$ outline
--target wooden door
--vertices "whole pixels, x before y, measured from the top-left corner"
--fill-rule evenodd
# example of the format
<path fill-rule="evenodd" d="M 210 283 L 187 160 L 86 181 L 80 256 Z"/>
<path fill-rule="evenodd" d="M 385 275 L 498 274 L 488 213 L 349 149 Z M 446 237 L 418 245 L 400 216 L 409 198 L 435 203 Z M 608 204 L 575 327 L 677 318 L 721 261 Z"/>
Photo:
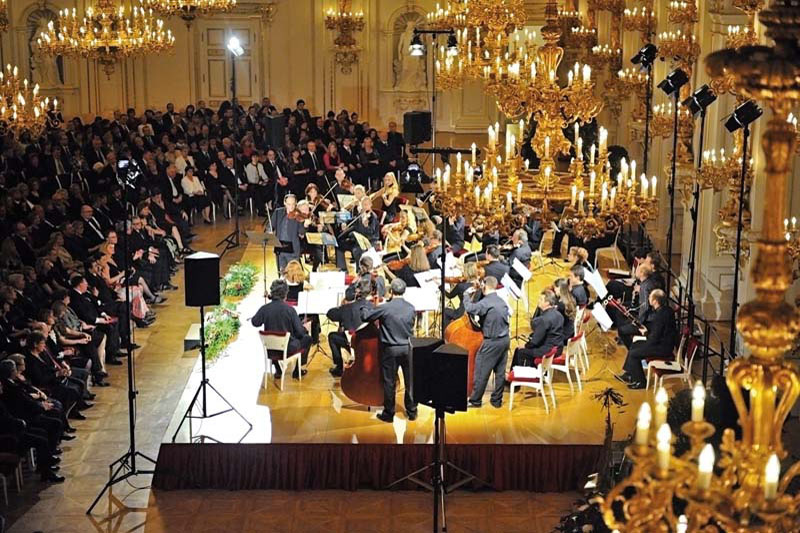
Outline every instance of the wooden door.
<path fill-rule="evenodd" d="M 257 23 L 245 21 L 226 21 L 224 25 L 213 21 L 203 21 L 200 26 L 200 45 L 199 49 L 200 79 L 198 97 L 206 102 L 211 109 L 216 108 L 225 100 L 229 100 L 233 96 L 231 80 L 234 72 L 236 77 L 236 96 L 245 109 L 250 103 L 261 100 L 257 89 L 259 81 L 259 65 L 257 45 Z M 233 58 L 226 46 L 232 36 L 237 36 L 244 51 L 243 55 Z"/>

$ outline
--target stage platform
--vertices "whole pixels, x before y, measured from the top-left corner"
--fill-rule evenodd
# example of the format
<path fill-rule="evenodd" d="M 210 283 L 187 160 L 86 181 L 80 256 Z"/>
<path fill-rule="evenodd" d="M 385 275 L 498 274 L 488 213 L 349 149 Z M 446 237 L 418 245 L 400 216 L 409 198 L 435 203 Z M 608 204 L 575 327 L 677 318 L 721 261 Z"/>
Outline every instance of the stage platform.
<path fill-rule="evenodd" d="M 266 390 L 262 388 L 264 358 L 257 330 L 248 322 L 264 302 L 261 280 L 254 291 L 238 305 L 243 327 L 227 354 L 208 368 L 210 382 L 254 425 L 252 431 L 234 412 L 193 424 L 193 433 L 225 444 L 191 444 L 186 423 L 173 445 L 171 438 L 200 381 L 199 359 L 170 422 L 159 456 L 159 472 L 153 482 L 156 488 L 328 488 L 355 489 L 362 485 L 380 489 L 398 476 L 424 465 L 431 456 L 435 413 L 421 406 L 417 420 L 408 422 L 402 408 L 402 381 L 398 391 L 398 412 L 392 425 L 376 420 L 376 410 L 353 404 L 340 390 L 339 381 L 328 373 L 331 363 L 326 341 L 310 361 L 308 374 L 299 382 L 287 376 L 282 392 L 271 379 Z M 513 411 L 508 410 L 508 391 L 502 408 L 492 408 L 486 395 L 483 407 L 446 416 L 448 452 L 484 475 L 501 488 L 519 490 L 572 490 L 592 470 L 599 456 L 604 437 L 604 414 L 595 394 L 611 386 L 624 394 L 629 405 L 637 405 L 646 395 L 641 391 L 629 391 L 612 376 L 622 365 L 625 352 L 598 331 L 589 336 L 590 368 L 580 392 L 576 383 L 572 392 L 563 374 L 556 373 L 555 390 L 557 405 L 546 414 L 541 397 L 524 388 L 517 390 Z M 541 290 L 566 273 L 566 263 L 561 262 L 535 274 L 528 287 L 530 301 L 535 303 Z M 625 439 L 634 428 L 635 412 L 629 407 L 614 415 L 615 439 Z M 210 392 L 208 412 L 214 413 L 225 406 Z M 529 314 L 520 311 L 520 333 L 529 333 Z M 275 266 L 270 252 L 267 267 L 268 281 L 274 277 Z M 251 244 L 244 256 L 260 257 Z M 184 356 L 199 358 L 196 349 Z"/>

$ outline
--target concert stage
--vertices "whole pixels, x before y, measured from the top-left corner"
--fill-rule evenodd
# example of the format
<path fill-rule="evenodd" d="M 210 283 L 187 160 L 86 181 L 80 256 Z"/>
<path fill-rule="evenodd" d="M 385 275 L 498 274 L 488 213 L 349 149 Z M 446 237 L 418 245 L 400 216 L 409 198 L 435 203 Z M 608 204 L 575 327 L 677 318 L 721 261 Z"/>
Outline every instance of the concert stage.
<path fill-rule="evenodd" d="M 338 381 L 327 372 L 332 363 L 327 353 L 317 352 L 311 360 L 308 374 L 299 382 L 287 376 L 282 392 L 271 379 L 266 390 L 262 388 L 264 359 L 258 333 L 248 322 L 263 302 L 261 281 L 253 292 L 238 305 L 243 327 L 226 355 L 209 367 L 209 380 L 253 425 L 252 431 L 232 412 L 194 424 L 194 434 L 209 437 L 204 443 L 190 441 L 186 423 L 174 444 L 170 440 L 200 381 L 200 365 L 198 360 L 161 445 L 153 486 L 158 489 L 212 488 L 221 489 L 381 489 L 402 476 L 431 462 L 435 413 L 422 405 L 417 420 L 407 422 L 402 406 L 402 384 L 398 388 L 398 412 L 392 425 L 376 419 L 377 410 L 354 404 L 342 393 Z M 492 408 L 486 396 L 483 407 L 447 416 L 447 458 L 499 490 L 566 491 L 581 487 L 601 456 L 605 422 L 600 403 L 592 396 L 610 386 L 625 394 L 628 405 L 637 405 L 645 396 L 644 391 L 628 391 L 610 373 L 621 369 L 624 353 L 622 349 L 605 350 L 599 330 L 588 337 L 591 366 L 580 393 L 575 385 L 573 395 L 563 374 L 557 373 L 554 384 L 557 406 L 547 414 L 540 396 L 525 388 L 517 389 L 513 411 L 508 410 L 508 391 L 501 409 Z M 629 408 L 614 414 L 615 439 L 625 439 L 633 429 L 636 414 Z M 542 288 L 552 283 L 558 269 L 549 267 L 545 273 L 536 273 L 529 284 L 530 301 L 535 303 Z M 260 263 L 261 249 L 250 245 L 244 259 Z M 211 392 L 208 411 L 213 414 L 224 406 Z M 529 320 L 520 312 L 520 333 L 529 333 Z M 274 277 L 274 260 L 269 253 L 268 278 Z M 196 349 L 184 356 L 198 358 Z M 211 438 L 225 444 L 210 443 Z"/>

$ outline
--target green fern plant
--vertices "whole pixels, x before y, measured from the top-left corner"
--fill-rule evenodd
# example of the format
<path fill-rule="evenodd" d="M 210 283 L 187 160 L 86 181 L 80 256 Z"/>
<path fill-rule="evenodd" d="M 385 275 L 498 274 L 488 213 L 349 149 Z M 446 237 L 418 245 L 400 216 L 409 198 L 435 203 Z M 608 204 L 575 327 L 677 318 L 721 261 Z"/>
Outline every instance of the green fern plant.
<path fill-rule="evenodd" d="M 251 263 L 236 263 L 230 267 L 222 281 L 222 292 L 224 296 L 235 297 L 242 297 L 247 295 L 253 288 L 257 280 L 258 268 Z"/>
<path fill-rule="evenodd" d="M 208 362 L 214 362 L 223 354 L 225 349 L 236 336 L 241 326 L 240 317 L 236 311 L 234 303 L 223 301 L 211 314 L 207 320 L 205 328 L 206 348 L 206 358 Z"/>

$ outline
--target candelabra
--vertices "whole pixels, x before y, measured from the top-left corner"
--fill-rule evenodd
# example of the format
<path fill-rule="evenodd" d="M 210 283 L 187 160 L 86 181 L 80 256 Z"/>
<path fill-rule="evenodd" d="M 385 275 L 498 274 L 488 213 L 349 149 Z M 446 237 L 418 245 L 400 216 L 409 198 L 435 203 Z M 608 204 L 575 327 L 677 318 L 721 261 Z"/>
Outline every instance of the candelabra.
<path fill-rule="evenodd" d="M 50 98 L 41 98 L 38 84 L 32 86 L 27 79 L 21 80 L 19 76 L 18 68 L 9 64 L 4 72 L 0 71 L 0 122 L 3 126 L 3 130 L 9 130 L 18 135 L 24 131 L 28 131 L 34 136 L 40 135 L 45 128 L 47 120 L 47 113 L 51 106 Z M 58 102 L 56 98 L 52 102 L 52 108 L 57 110 Z"/>
<path fill-rule="evenodd" d="M 169 16 L 178 15 L 189 25 L 199 14 L 206 15 L 231 11 L 236 5 L 236 0 L 145 0 L 144 5 L 157 11 L 165 16 Z"/>
<path fill-rule="evenodd" d="M 700 54 L 700 46 L 697 42 L 694 34 L 687 34 L 680 30 L 659 33 L 658 37 L 659 45 L 659 57 L 666 59 L 674 59 L 683 65 L 691 65 L 696 61 Z"/>
<path fill-rule="evenodd" d="M 671 0 L 667 6 L 668 12 L 668 18 L 671 23 L 676 24 L 693 24 L 698 22 L 698 11 L 697 6 L 694 0 L 690 1 L 680 0 Z"/>
<path fill-rule="evenodd" d="M 438 86 L 443 90 L 449 90 L 459 88 L 462 84 L 465 77 L 464 60 L 451 54 L 446 46 L 441 45 L 437 53 L 437 58 L 435 62 L 437 81 Z"/>
<path fill-rule="evenodd" d="M 792 266 L 792 277 L 794 281 L 800 278 L 800 229 L 797 228 L 797 219 L 794 215 L 791 219 L 791 227 L 789 219 L 784 219 L 784 230 L 787 243 L 787 250 Z"/>
<path fill-rule="evenodd" d="M 615 66 L 619 64 L 622 51 L 620 48 L 613 48 L 607 44 L 593 46 L 589 58 L 590 64 L 598 69 L 606 66 Z"/>
<path fill-rule="evenodd" d="M 621 13 L 625 7 L 625 0 L 590 0 L 589 5 L 595 9 L 599 11 L 608 11 L 614 13 Z"/>
<path fill-rule="evenodd" d="M 0 32 L 8 31 L 9 23 L 7 5 L 7 0 L 0 0 Z"/>
<path fill-rule="evenodd" d="M 96 7 L 88 7 L 84 16 L 79 17 L 76 8 L 60 10 L 57 25 L 52 20 L 37 39 L 37 44 L 42 52 L 49 55 L 79 57 L 97 60 L 109 78 L 114 71 L 116 62 L 129 57 L 166 51 L 173 47 L 175 39 L 170 30 L 165 30 L 163 20 L 154 17 L 152 9 L 141 8 L 143 1 L 133 2 L 134 6 L 127 17 L 125 6 L 117 6 L 110 0 L 96 0 Z"/>
<path fill-rule="evenodd" d="M 524 0 L 469 0 L 468 5 L 468 24 L 475 26 L 482 26 L 488 28 L 489 34 L 510 33 L 516 29 L 524 26 L 526 19 L 525 4 Z"/>
<path fill-rule="evenodd" d="M 791 125 L 796 137 L 795 151 L 800 154 L 800 128 L 798 125 L 798 119 L 793 113 L 789 113 L 787 120 L 787 122 Z"/>
<path fill-rule="evenodd" d="M 339 65 L 342 74 L 348 74 L 352 72 L 352 66 L 358 62 L 360 50 L 357 44 L 354 34 L 363 30 L 364 26 L 364 17 L 363 12 L 351 12 L 351 0 L 338 0 L 337 10 L 330 9 L 326 12 L 325 21 L 326 29 L 337 32 L 334 42 L 335 63 Z"/>
<path fill-rule="evenodd" d="M 774 45 L 722 50 L 708 55 L 706 67 L 712 77 L 728 70 L 735 78 L 736 90 L 748 98 L 766 101 L 773 111 L 761 140 L 765 163 L 762 229 L 750 270 L 756 299 L 744 304 L 737 315 L 736 328 L 752 355 L 731 360 L 725 376 L 737 413 L 742 436 L 737 440 L 732 428 L 724 431 L 717 463 L 713 449 L 703 443 L 714 431 L 703 419 L 703 397 L 700 386 L 693 395 L 691 420 L 680 429 L 690 438 L 691 448 L 679 458 L 671 455 L 671 431 L 666 424 L 666 393 L 660 392 L 656 395 L 655 416 L 656 438 L 652 439 L 650 407 L 641 409 L 634 442 L 626 451 L 634 463 L 632 473 L 600 502 L 607 525 L 621 532 L 692 531 L 714 532 L 749 531 L 776 533 L 795 531 L 800 520 L 800 496 L 787 493 L 790 484 L 800 475 L 800 463 L 780 464 L 788 455 L 783 445 L 783 425 L 800 393 L 800 375 L 794 363 L 784 358 L 800 333 L 800 313 L 786 301 L 786 292 L 793 280 L 784 225 L 787 184 L 796 136 L 787 120 L 789 109 L 800 101 L 800 55 L 794 23 L 800 16 L 800 4 L 777 0 L 758 15 Z"/>
<path fill-rule="evenodd" d="M 654 136 L 661 137 L 667 137 L 672 135 L 674 120 L 674 107 L 672 102 L 654 105 L 652 111 L 652 117 L 651 130 Z M 691 135 L 693 130 L 693 118 L 691 113 L 687 107 L 679 107 L 678 112 L 678 132 L 681 137 Z"/>
<path fill-rule="evenodd" d="M 576 10 L 572 10 L 558 9 L 558 22 L 562 29 L 562 33 L 568 33 L 573 27 L 577 27 L 581 25 L 581 13 Z"/>
<path fill-rule="evenodd" d="M 589 48 L 596 44 L 597 40 L 597 30 L 594 28 L 583 26 L 572 27 L 569 34 L 567 34 L 567 40 L 572 46 L 584 48 Z"/>
<path fill-rule="evenodd" d="M 536 48 L 534 41 L 537 33 L 526 30 L 514 32 L 508 36 L 507 42 L 502 39 L 502 34 L 498 34 L 493 52 L 494 59 L 484 61 L 482 76 L 487 92 L 494 97 L 498 108 L 507 116 L 515 117 L 530 109 L 526 97 L 529 86 L 534 78 L 536 67 Z M 467 52 L 468 57 L 472 58 L 472 51 L 470 48 Z M 490 50 L 484 49 L 484 57 L 488 56 Z"/>
<path fill-rule="evenodd" d="M 627 31 L 637 31 L 642 34 L 642 38 L 646 40 L 654 32 L 657 22 L 654 10 L 644 7 L 637 7 L 633 9 L 625 9 L 623 13 L 623 28 Z"/>
<path fill-rule="evenodd" d="M 466 25 L 467 2 L 464 0 L 450 0 L 442 7 L 438 2 L 433 10 L 426 15 L 426 25 L 427 29 L 436 30 L 448 30 L 462 28 Z"/>
<path fill-rule="evenodd" d="M 758 43 L 758 37 L 753 28 L 749 26 L 730 25 L 727 27 L 726 42 L 726 48 L 741 48 L 745 46 L 752 46 Z"/>

